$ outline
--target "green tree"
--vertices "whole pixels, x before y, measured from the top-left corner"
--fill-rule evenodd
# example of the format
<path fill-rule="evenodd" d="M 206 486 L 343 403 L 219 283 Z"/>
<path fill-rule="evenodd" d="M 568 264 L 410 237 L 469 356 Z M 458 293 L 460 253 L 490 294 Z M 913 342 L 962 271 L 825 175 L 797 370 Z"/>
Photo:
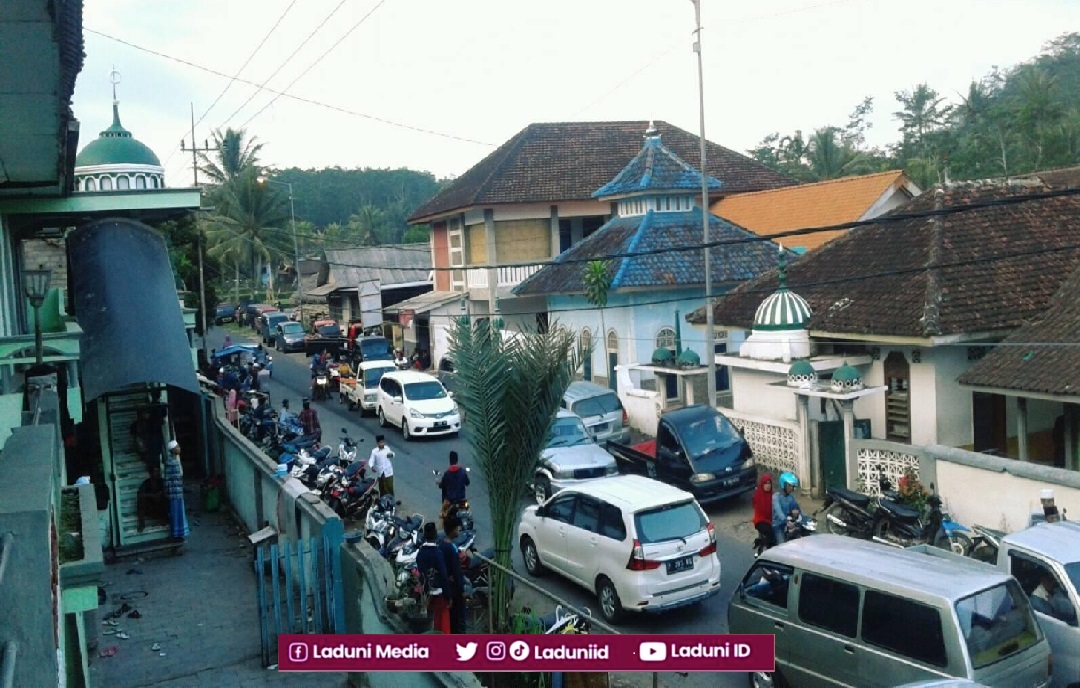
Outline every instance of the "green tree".
<path fill-rule="evenodd" d="M 836 127 L 825 127 L 815 131 L 807 145 L 806 160 L 815 180 L 820 181 L 839 178 L 855 173 L 857 166 L 863 162 L 863 155 L 842 139 L 842 131 Z"/>
<path fill-rule="evenodd" d="M 553 326 L 545 332 L 526 331 L 507 338 L 501 330 L 501 322 L 485 319 L 475 321 L 464 316 L 453 321 L 449 335 L 456 368 L 457 391 L 455 399 L 464 411 L 468 439 L 490 495 L 490 519 L 496 563 L 510 570 L 512 549 L 521 544 L 515 541 L 515 525 L 541 453 L 551 429 L 563 395 L 570 383 L 583 355 L 577 348 L 575 334 L 560 326 Z M 497 569 L 493 572 L 490 602 L 495 632 L 507 632 L 509 627 L 511 587 L 506 574 Z"/>
<path fill-rule="evenodd" d="M 228 127 L 223 133 L 220 129 L 213 132 L 213 155 L 203 152 L 198 154 L 201 164 L 198 170 L 209 179 L 209 184 L 222 185 L 237 179 L 246 169 L 257 167 L 259 162 L 258 156 L 264 144 L 258 142 L 255 137 L 248 139 L 245 130 L 235 130 Z"/>
<path fill-rule="evenodd" d="M 928 145 L 928 134 L 942 127 L 951 108 L 939 94 L 925 83 L 920 83 L 912 91 L 897 91 L 894 96 L 903 108 L 893 114 L 901 123 L 900 131 L 903 137 L 901 150 L 904 157 L 927 157 L 930 152 Z"/>
<path fill-rule="evenodd" d="M 613 278 L 612 261 L 594 260 L 584 264 L 583 280 L 585 287 L 585 298 L 600 311 L 601 321 L 601 338 L 604 354 L 603 366 L 607 369 L 607 331 L 605 319 L 605 311 Z"/>

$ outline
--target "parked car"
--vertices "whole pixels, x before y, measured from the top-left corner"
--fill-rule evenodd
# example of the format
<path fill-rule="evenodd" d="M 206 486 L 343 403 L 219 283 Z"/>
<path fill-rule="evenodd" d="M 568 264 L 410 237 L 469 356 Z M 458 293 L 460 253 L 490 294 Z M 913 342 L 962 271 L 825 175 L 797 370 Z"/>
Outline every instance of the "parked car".
<path fill-rule="evenodd" d="M 961 678 L 999 687 L 1047 687 L 1052 663 L 1049 646 L 1027 598 L 1015 578 L 936 547 L 943 557 L 842 536 L 823 534 L 788 542 L 761 553 L 742 581 L 728 606 L 728 632 L 735 634 L 769 634 L 775 636 L 775 671 L 751 675 L 751 686 L 792 685 L 890 687 L 922 680 Z"/>
<path fill-rule="evenodd" d="M 702 602 L 720 591 L 721 568 L 714 527 L 690 493 L 640 476 L 616 476 L 589 481 L 563 490 L 542 505 L 526 507 L 518 526 L 518 539 L 528 573 L 537 577 L 547 568 L 597 594 L 601 616 L 610 623 L 617 623 L 627 611 L 654 613 Z"/>
<path fill-rule="evenodd" d="M 396 370 L 395 364 L 391 361 L 363 361 L 357 365 L 357 384 L 345 386 L 342 392 L 349 405 L 349 411 L 359 406 L 362 415 L 367 412 L 375 412 L 377 408 L 379 388 L 382 376 L 386 373 Z"/>
<path fill-rule="evenodd" d="M 290 320 L 287 314 L 277 311 L 271 311 L 263 314 L 260 318 L 260 336 L 263 344 L 270 345 L 273 343 L 277 325 Z"/>
<path fill-rule="evenodd" d="M 381 427 L 395 425 L 400 427 L 406 442 L 417 436 L 457 435 L 461 429 L 461 418 L 456 404 L 451 396 L 437 379 L 429 374 L 413 371 L 396 371 L 385 373 L 380 380 L 377 411 Z"/>
<path fill-rule="evenodd" d="M 706 405 L 694 405 L 667 412 L 659 419 L 656 439 L 631 446 L 609 441 L 605 448 L 619 460 L 620 471 L 643 474 L 689 491 L 703 504 L 731 498 L 753 490 L 756 484 L 757 473 L 752 451 L 742 435 L 722 413 Z"/>
<path fill-rule="evenodd" d="M 287 320 L 276 324 L 275 329 L 276 333 L 274 339 L 275 348 L 281 352 L 304 351 L 305 345 L 305 335 L 302 325 L 298 322 Z"/>
<path fill-rule="evenodd" d="M 393 348 L 390 341 L 384 337 L 380 336 L 362 336 L 353 341 L 354 360 L 362 362 L 367 361 L 394 361 L 394 356 Z"/>
<path fill-rule="evenodd" d="M 532 487 L 534 496 L 538 504 L 544 503 L 555 493 L 588 480 L 618 475 L 618 466 L 613 456 L 594 441 L 579 416 L 568 411 L 559 410 L 536 470 Z"/>
<path fill-rule="evenodd" d="M 622 443 L 630 442 L 630 433 L 629 420 L 624 408 L 616 393 L 610 389 L 588 381 L 577 381 L 571 383 L 564 394 L 561 406 L 581 417 L 589 431 L 600 444 L 610 440 Z"/>
<path fill-rule="evenodd" d="M 235 306 L 227 303 L 217 305 L 215 315 L 214 324 L 219 326 L 227 322 L 233 322 L 235 319 Z"/>
<path fill-rule="evenodd" d="M 278 312 L 277 307 L 267 304 L 257 304 L 253 306 L 249 306 L 248 310 L 251 315 L 248 320 L 250 328 L 256 332 L 260 332 L 262 323 L 261 319 L 263 315 L 273 312 Z"/>
<path fill-rule="evenodd" d="M 236 323 L 242 326 L 246 324 L 246 320 L 248 313 L 248 307 L 256 302 L 249 299 L 242 299 L 237 304 L 234 316 Z"/>
<path fill-rule="evenodd" d="M 449 392 L 456 392 L 456 373 L 453 360 L 450 355 L 446 355 L 439 361 L 436 373 L 439 380 Z"/>

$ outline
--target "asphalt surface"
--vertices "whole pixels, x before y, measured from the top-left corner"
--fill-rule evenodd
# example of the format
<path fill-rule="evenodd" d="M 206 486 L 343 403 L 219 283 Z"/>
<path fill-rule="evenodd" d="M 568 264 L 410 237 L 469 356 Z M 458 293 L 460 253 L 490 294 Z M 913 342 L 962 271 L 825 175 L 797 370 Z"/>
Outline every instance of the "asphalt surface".
<path fill-rule="evenodd" d="M 382 432 L 395 453 L 394 466 L 395 488 L 406 512 L 417 512 L 430 519 L 437 519 L 441 500 L 432 469 L 445 470 L 450 450 L 458 451 L 462 465 L 473 467 L 468 495 L 478 531 L 477 545 L 480 549 L 491 546 L 490 533 L 484 526 L 490 512 L 487 486 L 472 457 L 473 453 L 464 433 L 457 438 L 422 438 L 405 443 L 397 427 L 380 428 L 374 415 L 361 416 L 359 409 L 352 411 L 334 395 L 327 401 L 311 402 L 319 414 L 324 443 L 335 447 L 342 428 L 346 428 L 353 439 L 363 440 L 358 449 L 358 458 L 366 458 L 374 444 L 374 436 Z M 638 634 L 714 634 L 727 632 L 727 606 L 732 593 L 753 561 L 751 543 L 754 537 L 750 521 L 752 509 L 748 495 L 706 509 L 716 529 L 722 572 L 721 592 L 698 606 L 679 609 L 660 615 L 634 615 L 617 627 L 620 632 Z M 274 357 L 270 393 L 273 406 L 279 409 L 282 398 L 288 398 L 293 412 L 299 412 L 301 399 L 310 395 L 310 358 L 298 353 L 272 352 Z M 663 683 L 668 687 L 704 688 L 708 686 L 746 686 L 746 674 L 697 673 L 686 675 L 661 674 Z M 559 598 L 579 608 L 597 609 L 596 595 L 558 577 L 549 574 L 534 581 Z M 208 340 L 211 347 L 219 347 L 227 332 L 236 344 L 245 337 L 257 342 L 253 332 L 245 328 L 238 337 L 236 329 L 214 328 Z M 538 601 L 539 593 L 527 590 L 522 597 L 540 614 L 554 610 L 556 601 Z M 520 552 L 514 549 L 514 570 L 523 576 L 527 576 Z M 346 523 L 346 532 L 363 527 L 362 522 Z"/>

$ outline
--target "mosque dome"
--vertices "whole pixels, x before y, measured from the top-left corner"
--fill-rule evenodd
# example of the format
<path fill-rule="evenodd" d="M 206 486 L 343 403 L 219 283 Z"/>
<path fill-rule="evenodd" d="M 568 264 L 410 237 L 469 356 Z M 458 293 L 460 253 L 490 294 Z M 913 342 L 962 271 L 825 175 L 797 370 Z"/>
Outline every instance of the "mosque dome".
<path fill-rule="evenodd" d="M 75 166 L 75 183 L 78 191 L 86 192 L 160 189 L 164 187 L 164 170 L 158 157 L 148 146 L 135 138 L 121 123 L 115 89 L 119 75 L 114 71 L 113 123 L 99 134 L 98 138 L 86 145 L 76 157 Z"/>

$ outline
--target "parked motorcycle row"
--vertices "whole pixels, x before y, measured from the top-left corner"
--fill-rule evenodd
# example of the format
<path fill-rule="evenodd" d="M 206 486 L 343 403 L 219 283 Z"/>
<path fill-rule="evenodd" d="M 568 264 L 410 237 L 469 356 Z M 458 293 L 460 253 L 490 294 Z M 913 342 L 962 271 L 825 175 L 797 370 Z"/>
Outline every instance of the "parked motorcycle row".
<path fill-rule="evenodd" d="M 899 493 L 893 489 L 891 483 L 879 469 L 879 482 L 880 496 L 876 497 L 841 488 L 828 489 L 823 507 L 826 528 L 829 533 L 871 540 L 884 544 L 903 548 L 921 544 L 927 544 L 951 550 L 966 557 L 974 547 L 969 528 L 955 522 L 942 509 L 942 501 L 931 483 L 931 494 L 926 500 L 926 507 L 921 511 L 901 502 Z"/>

